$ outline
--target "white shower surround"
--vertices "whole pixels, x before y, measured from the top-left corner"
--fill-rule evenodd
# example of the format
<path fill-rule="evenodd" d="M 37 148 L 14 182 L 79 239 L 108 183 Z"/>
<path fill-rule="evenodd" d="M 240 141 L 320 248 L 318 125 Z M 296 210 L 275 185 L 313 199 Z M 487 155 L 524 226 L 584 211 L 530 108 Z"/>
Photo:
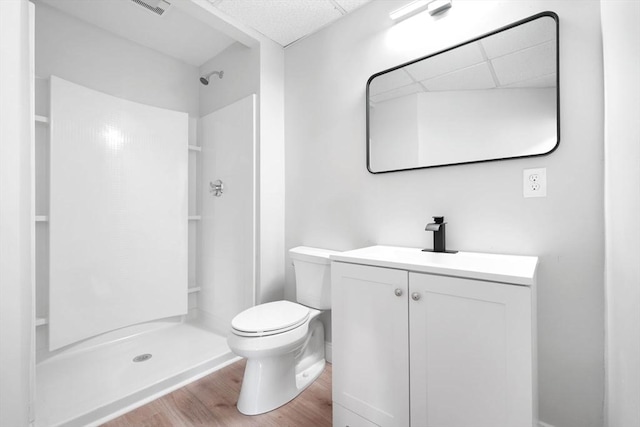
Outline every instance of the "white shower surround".
<path fill-rule="evenodd" d="M 85 341 L 76 349 L 65 351 L 38 364 L 36 368 L 38 404 L 36 408 L 36 427 L 81 427 L 97 426 L 130 410 L 159 397 L 238 360 L 229 350 L 224 337 L 211 332 L 194 324 L 182 322 L 177 318 L 139 325 Z M 133 357 L 142 354 L 151 354 L 152 358 L 140 363 L 132 362 Z M 96 375 L 96 366 L 100 366 L 100 373 Z"/>
<path fill-rule="evenodd" d="M 2 64 L 3 88 L 16 87 L 15 91 L 3 91 L 2 104 L 18 114 L 11 127 L 3 120 L 1 133 L 8 137 L 17 127 L 33 131 L 33 112 L 27 85 L 19 84 L 33 80 L 33 61 L 29 72 L 27 51 L 36 55 L 35 74 L 45 79 L 36 79 L 35 114 L 45 118 L 49 115 L 48 76 L 55 75 L 109 94 L 150 105 L 188 112 L 193 123 L 201 115 L 212 111 L 198 109 L 199 70 L 154 51 L 113 36 L 103 30 L 64 14 L 40 2 L 36 6 L 35 22 L 28 22 L 26 2 L 2 2 L 3 16 L 16 25 L 2 25 L 3 45 L 15 48 Z M 42 393 L 36 393 L 36 384 L 28 380 L 35 378 L 35 358 L 40 369 L 60 358 L 79 356 L 93 343 L 103 348 L 112 337 L 118 340 L 130 335 L 132 328 L 120 329 L 53 352 L 47 351 L 48 331 L 48 242 L 49 222 L 48 154 L 49 120 L 36 124 L 35 149 L 29 147 L 28 134 L 9 140 L 2 146 L 12 154 L 2 158 L 16 167 L 2 168 L 12 179 L 1 182 L 2 190 L 20 189 L 21 205 L 3 197 L 3 212 L 20 207 L 20 227 L 3 215 L 2 227 L 16 232 L 16 236 L 3 234 L 2 246 L 14 254 L 15 270 L 3 269 L 4 278 L 31 263 L 31 278 L 28 271 L 17 281 L 2 281 L 2 294 L 8 310 L 2 310 L 3 321 L 0 326 L 3 337 L 2 360 L 3 372 L 0 390 L 3 397 L 0 424 L 25 425 L 34 419 L 34 411 L 42 414 L 47 403 Z M 257 232 L 254 243 L 258 299 L 281 296 L 284 271 L 283 168 L 283 50 L 277 44 L 246 28 L 240 29 L 231 24 L 210 5 L 185 1 L 173 5 L 216 28 L 221 25 L 241 43 L 250 48 L 256 60 L 249 67 L 238 63 L 238 58 L 221 55 L 219 59 L 230 73 L 234 68 L 251 69 L 238 79 L 224 80 L 234 87 L 223 96 L 211 89 L 199 95 L 226 101 L 215 105 L 219 108 L 250 93 L 260 93 L 256 109 L 256 131 L 261 149 L 255 160 L 255 181 L 265 180 L 273 184 L 267 191 L 255 189 Z M 196 308 L 201 297 L 194 272 L 189 295 L 190 308 Z M 198 211 L 191 211 L 189 225 L 192 236 L 199 227 Z M 77 369 L 72 372 L 60 372 L 63 378 L 67 375 L 95 375 L 95 369 L 89 372 Z M 30 176 L 33 171 L 35 150 L 36 195 L 34 201 Z M 110 404 L 95 411 L 115 416 L 114 407 Z M 190 149 L 189 157 L 199 163 L 199 150 Z M 37 49 L 28 40 L 34 29 Z M 20 76 L 6 73 L 13 68 L 22 70 Z M 34 231 L 34 209 L 36 216 L 35 242 L 29 243 Z M 197 310 L 187 317 L 187 325 L 192 324 Z M 28 288 L 36 283 L 35 300 Z M 211 360 L 209 355 L 199 352 L 202 361 Z M 100 377 L 112 375 L 101 369 Z M 192 138 L 189 145 L 199 144 Z M 210 334 L 214 341 L 221 337 Z M 213 368 L 218 370 L 226 361 Z M 232 356 L 227 350 L 224 357 Z"/>
<path fill-rule="evenodd" d="M 256 94 L 243 98 L 200 119 L 202 152 L 201 200 L 200 245 L 201 260 L 199 271 L 201 289 L 198 307 L 199 312 L 209 326 L 223 334 L 227 333 L 232 317 L 255 304 L 256 260 L 255 230 L 256 214 L 256 177 L 255 166 L 257 137 L 256 132 Z M 210 183 L 220 180 L 224 183 L 224 192 L 218 198 L 210 192 Z"/>
<path fill-rule="evenodd" d="M 188 115 L 184 113 L 145 105 L 102 93 L 52 76 L 51 83 L 50 236 L 49 348 L 53 350 L 104 332 L 138 323 L 187 313 L 187 221 Z"/>
<path fill-rule="evenodd" d="M 228 348 L 225 337 L 230 317 L 255 302 L 255 207 L 256 95 L 250 95 L 201 119 L 203 124 L 198 138 L 202 146 L 191 144 L 190 149 L 202 170 L 189 178 L 207 180 L 203 186 L 190 182 L 191 187 L 202 187 L 192 208 L 201 209 L 196 221 L 189 221 L 189 227 L 203 240 L 197 249 L 203 262 L 197 275 L 198 291 L 188 294 L 199 299 L 187 317 L 179 316 L 130 326 L 87 339 L 54 352 L 43 352 L 37 365 L 37 387 L 36 426 L 96 426 L 239 359 Z M 208 182 L 215 174 L 228 184 L 223 197 L 217 198 L 207 192 Z M 146 363 L 132 363 L 133 356 L 147 353 L 153 355 Z M 95 376 L 95 364 L 101 365 L 101 375 Z M 187 153 L 186 146 L 181 146 L 181 152 Z M 191 118 L 193 127 L 199 121 Z"/>

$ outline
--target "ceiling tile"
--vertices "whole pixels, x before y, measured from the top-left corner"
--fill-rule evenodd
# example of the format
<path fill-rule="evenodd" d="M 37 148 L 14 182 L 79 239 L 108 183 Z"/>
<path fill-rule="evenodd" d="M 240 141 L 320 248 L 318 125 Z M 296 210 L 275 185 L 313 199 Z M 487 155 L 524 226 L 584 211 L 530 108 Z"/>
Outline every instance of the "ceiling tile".
<path fill-rule="evenodd" d="M 555 41 L 556 31 L 555 20 L 550 17 L 543 17 L 524 24 L 520 25 L 486 38 L 481 41 L 487 55 L 490 59 L 528 48 L 551 40 Z"/>
<path fill-rule="evenodd" d="M 232 16 L 283 46 L 287 45 L 311 33 L 342 16 L 341 12 L 328 0 L 222 0 L 215 6 L 222 11 Z"/>
<path fill-rule="evenodd" d="M 408 73 L 417 81 L 429 79 L 460 69 L 465 68 L 483 61 L 483 57 L 476 43 L 471 43 L 449 51 L 439 54 L 405 67 Z"/>
<path fill-rule="evenodd" d="M 556 47 L 555 42 L 551 41 L 546 43 L 497 58 L 491 60 L 494 69 L 501 86 L 532 79 L 551 74 L 556 72 Z"/>
<path fill-rule="evenodd" d="M 397 98 L 416 93 L 425 91 L 419 83 L 414 83 L 412 84 L 401 87 L 370 97 L 370 100 L 375 103 Z"/>
<path fill-rule="evenodd" d="M 375 95 L 380 94 L 415 82 L 403 69 L 399 69 L 375 77 L 371 82 L 369 86 L 369 95 Z"/>
<path fill-rule="evenodd" d="M 358 8 L 371 1 L 372 0 L 333 0 L 334 2 L 338 4 L 344 9 L 348 12 L 350 12 Z"/>
<path fill-rule="evenodd" d="M 473 90 L 487 89 L 496 88 L 490 70 L 486 63 L 481 63 L 476 65 L 434 78 L 420 82 L 430 91 Z"/>

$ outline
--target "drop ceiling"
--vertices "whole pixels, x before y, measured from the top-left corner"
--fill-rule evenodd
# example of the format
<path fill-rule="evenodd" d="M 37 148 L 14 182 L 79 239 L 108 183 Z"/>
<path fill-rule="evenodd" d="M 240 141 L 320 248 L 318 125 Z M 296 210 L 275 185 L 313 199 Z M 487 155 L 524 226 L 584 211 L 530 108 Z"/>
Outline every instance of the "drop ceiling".
<path fill-rule="evenodd" d="M 207 0 L 216 8 L 273 40 L 284 47 L 308 35 L 333 22 L 367 3 L 372 0 Z M 402 3 L 402 0 L 393 0 Z"/>

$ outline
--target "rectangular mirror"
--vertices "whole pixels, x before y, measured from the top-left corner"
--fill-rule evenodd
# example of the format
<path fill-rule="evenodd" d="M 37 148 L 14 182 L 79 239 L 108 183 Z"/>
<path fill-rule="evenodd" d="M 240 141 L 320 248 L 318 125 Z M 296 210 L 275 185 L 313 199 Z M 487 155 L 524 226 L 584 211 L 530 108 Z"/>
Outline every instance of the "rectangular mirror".
<path fill-rule="evenodd" d="M 559 144 L 559 107 L 558 16 L 552 12 L 543 12 L 490 33 L 445 50 L 375 74 L 367 81 L 367 168 L 372 173 L 378 173 L 544 155 L 553 152 Z"/>

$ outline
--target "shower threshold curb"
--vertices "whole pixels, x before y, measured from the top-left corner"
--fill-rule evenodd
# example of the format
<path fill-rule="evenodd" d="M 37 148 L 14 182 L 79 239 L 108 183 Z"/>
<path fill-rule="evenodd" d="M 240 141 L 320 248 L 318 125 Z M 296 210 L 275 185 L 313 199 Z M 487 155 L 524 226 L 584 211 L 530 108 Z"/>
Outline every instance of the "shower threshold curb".
<path fill-rule="evenodd" d="M 241 359 L 230 351 L 184 371 L 178 373 L 171 377 L 150 385 L 129 395 L 115 401 L 106 404 L 93 410 L 57 424 L 51 427 L 92 427 L 100 425 L 167 394 Z"/>

